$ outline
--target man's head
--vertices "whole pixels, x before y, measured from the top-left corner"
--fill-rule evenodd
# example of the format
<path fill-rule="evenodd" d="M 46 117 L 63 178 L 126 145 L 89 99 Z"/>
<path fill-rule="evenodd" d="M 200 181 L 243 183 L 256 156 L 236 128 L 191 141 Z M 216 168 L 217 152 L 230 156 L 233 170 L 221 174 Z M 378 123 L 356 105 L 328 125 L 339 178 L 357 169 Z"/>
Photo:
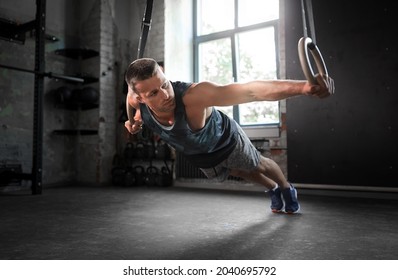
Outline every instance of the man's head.
<path fill-rule="evenodd" d="M 135 92 L 135 84 L 136 82 L 145 80 L 150 78 L 156 75 L 159 68 L 158 64 L 154 59 L 150 58 L 142 58 L 134 61 L 130 64 L 126 72 L 125 76 L 125 80 L 129 87 L 130 86 Z"/>
<path fill-rule="evenodd" d="M 134 61 L 130 64 L 126 72 L 125 79 L 129 87 L 129 91 L 132 90 L 132 92 L 136 94 L 136 100 L 141 103 L 144 103 L 150 107 L 153 112 L 171 112 L 175 109 L 174 91 L 170 81 L 165 76 L 161 68 L 156 61 L 150 58 L 142 58 Z"/>

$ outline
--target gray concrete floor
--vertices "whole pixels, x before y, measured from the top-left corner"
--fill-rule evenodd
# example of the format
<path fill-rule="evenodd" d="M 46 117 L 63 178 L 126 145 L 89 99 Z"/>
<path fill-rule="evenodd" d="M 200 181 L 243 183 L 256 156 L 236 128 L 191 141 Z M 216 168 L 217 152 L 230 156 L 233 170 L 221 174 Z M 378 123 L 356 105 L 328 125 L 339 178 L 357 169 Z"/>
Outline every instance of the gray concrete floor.
<path fill-rule="evenodd" d="M 34 196 L 8 193 L 0 195 L 0 259 L 45 259 L 80 260 L 91 259 L 120 260 L 127 259 L 164 260 L 187 259 L 232 259 L 309 260 L 318 259 L 322 260 L 367 259 L 375 260 L 398 259 L 398 200 L 366 198 L 353 198 L 303 194 L 299 196 L 302 210 L 299 215 L 272 214 L 269 209 L 270 199 L 265 193 L 176 187 L 164 188 L 78 187 L 44 188 L 43 194 Z"/>

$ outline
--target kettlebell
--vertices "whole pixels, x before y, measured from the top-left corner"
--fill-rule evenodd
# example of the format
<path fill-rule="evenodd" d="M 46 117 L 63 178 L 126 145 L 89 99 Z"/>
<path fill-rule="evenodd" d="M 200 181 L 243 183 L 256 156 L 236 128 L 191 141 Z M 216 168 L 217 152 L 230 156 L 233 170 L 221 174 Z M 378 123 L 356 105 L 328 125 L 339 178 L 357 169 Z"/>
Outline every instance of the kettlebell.
<path fill-rule="evenodd" d="M 135 147 L 134 150 L 134 156 L 135 158 L 139 158 L 140 159 L 145 158 L 146 154 L 145 147 L 144 143 L 140 142 L 138 142 Z"/>
<path fill-rule="evenodd" d="M 153 144 L 148 144 L 145 146 L 146 158 L 150 159 L 155 158 L 155 148 Z"/>
<path fill-rule="evenodd" d="M 163 142 L 159 142 L 159 143 L 156 150 L 156 158 L 161 159 L 169 159 L 171 154 L 170 148 L 167 144 Z"/>
<path fill-rule="evenodd" d="M 146 185 L 149 186 L 156 186 L 157 184 L 157 178 L 159 174 L 157 167 L 153 166 L 149 166 L 146 171 Z"/>
<path fill-rule="evenodd" d="M 161 169 L 161 175 L 160 173 L 161 182 L 161 186 L 167 187 L 172 185 L 173 183 L 173 178 L 172 174 L 169 169 L 165 166 L 164 165 Z"/>
<path fill-rule="evenodd" d="M 132 168 L 126 168 L 125 172 L 124 181 L 124 186 L 129 187 L 131 187 L 135 185 L 135 179 L 134 172 Z"/>
<path fill-rule="evenodd" d="M 133 143 L 129 142 L 127 142 L 124 151 L 124 158 L 128 160 L 129 159 L 135 158 L 134 157 L 134 147 Z"/>
<path fill-rule="evenodd" d="M 135 178 L 135 185 L 138 186 L 142 186 L 144 185 L 146 180 L 145 171 L 144 167 L 138 165 L 133 168 L 133 170 Z"/>

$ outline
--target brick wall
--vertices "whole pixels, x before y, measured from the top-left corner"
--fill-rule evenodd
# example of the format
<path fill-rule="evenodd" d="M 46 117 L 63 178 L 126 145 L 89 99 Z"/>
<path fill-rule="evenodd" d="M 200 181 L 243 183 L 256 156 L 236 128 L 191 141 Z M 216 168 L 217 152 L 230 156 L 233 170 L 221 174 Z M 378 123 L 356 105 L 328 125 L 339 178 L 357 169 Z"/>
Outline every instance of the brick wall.
<path fill-rule="evenodd" d="M 86 126 L 91 127 L 94 122 L 98 132 L 98 136 L 81 137 L 80 142 L 80 155 L 85 158 L 80 165 L 79 170 L 79 181 L 84 182 L 107 183 L 111 180 L 110 173 L 112 166 L 112 160 L 116 150 L 116 140 L 117 112 L 118 94 L 120 90 L 120 80 L 117 60 L 119 60 L 117 48 L 117 30 L 114 20 L 114 1 L 102 0 L 96 0 L 92 5 L 88 17 L 84 20 L 81 39 L 82 45 L 99 51 L 99 57 L 86 61 L 82 65 L 82 69 L 99 77 L 99 81 L 97 87 L 100 94 L 99 103 L 99 108 L 90 115 L 86 112 L 80 112 L 86 116 L 80 118 L 85 120 Z"/>
<path fill-rule="evenodd" d="M 100 82 L 100 94 L 99 123 L 99 166 L 97 176 L 100 183 L 110 182 L 111 178 L 112 159 L 116 151 L 115 141 L 117 120 L 116 107 L 116 97 L 119 90 L 118 83 L 120 80 L 117 74 L 119 73 L 116 69 L 117 54 L 116 45 L 117 47 L 116 27 L 114 23 L 113 10 L 114 1 L 101 0 L 100 42 L 100 71 L 101 75 Z"/>

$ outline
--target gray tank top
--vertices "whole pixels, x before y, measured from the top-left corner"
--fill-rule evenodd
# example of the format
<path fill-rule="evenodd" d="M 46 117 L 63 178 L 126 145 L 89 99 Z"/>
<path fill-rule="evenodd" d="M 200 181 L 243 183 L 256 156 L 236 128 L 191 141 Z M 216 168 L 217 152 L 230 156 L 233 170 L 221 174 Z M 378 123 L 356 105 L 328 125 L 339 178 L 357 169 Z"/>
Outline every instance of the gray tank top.
<path fill-rule="evenodd" d="M 176 103 L 175 116 L 174 124 L 171 126 L 165 126 L 159 123 L 152 114 L 149 108 L 144 104 L 140 104 L 141 116 L 145 125 L 154 132 L 159 135 L 162 139 L 181 153 L 194 165 L 201 168 L 209 168 L 215 166 L 227 158 L 235 147 L 236 142 L 237 123 L 221 112 L 213 108 L 210 116 L 206 121 L 205 127 L 198 131 L 192 131 L 187 123 L 186 118 L 185 106 L 182 99 L 186 91 L 193 83 L 171 82 L 174 90 Z"/>

